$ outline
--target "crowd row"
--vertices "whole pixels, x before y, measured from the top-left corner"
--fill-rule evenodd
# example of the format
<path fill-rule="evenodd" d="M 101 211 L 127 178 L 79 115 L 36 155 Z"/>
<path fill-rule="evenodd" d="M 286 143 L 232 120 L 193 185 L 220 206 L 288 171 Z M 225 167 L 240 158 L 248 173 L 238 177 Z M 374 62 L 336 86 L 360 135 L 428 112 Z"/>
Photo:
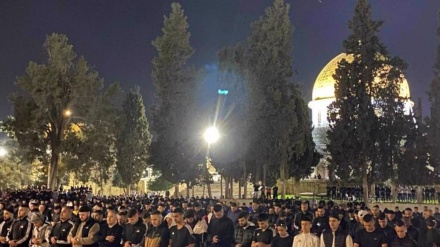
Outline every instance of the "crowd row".
<path fill-rule="evenodd" d="M 321 202 L 316 205 L 311 205 L 307 202 L 288 200 L 256 200 L 249 205 L 238 205 L 234 202 L 224 203 L 207 198 L 180 198 L 172 199 L 155 196 L 150 198 L 138 196 L 133 198 L 117 197 L 94 197 L 89 200 L 72 201 L 37 198 L 31 198 L 30 202 L 19 198 L 9 198 L 0 204 L 0 209 L 3 213 L 0 226 L 0 247 L 82 247 L 197 246 L 224 246 L 247 247 L 275 246 L 279 247 L 290 246 L 298 247 L 307 246 L 319 247 L 360 246 L 364 247 L 389 246 L 427 246 L 440 245 L 440 235 L 436 227 L 440 217 L 438 207 L 434 212 L 426 206 L 421 213 L 417 208 L 407 208 L 402 211 L 397 207 L 393 210 L 386 209 L 382 212 L 378 206 L 367 209 L 363 203 L 350 203 L 336 206 L 333 202 Z"/>

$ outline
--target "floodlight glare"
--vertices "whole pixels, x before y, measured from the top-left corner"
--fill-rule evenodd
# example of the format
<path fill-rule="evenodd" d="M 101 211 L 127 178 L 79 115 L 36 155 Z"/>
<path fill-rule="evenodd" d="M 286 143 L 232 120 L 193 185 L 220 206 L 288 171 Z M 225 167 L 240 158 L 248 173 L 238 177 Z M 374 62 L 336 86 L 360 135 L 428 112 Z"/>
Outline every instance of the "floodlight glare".
<path fill-rule="evenodd" d="M 3 157 L 7 155 L 7 150 L 6 149 L 2 147 L 1 149 L 0 147 L 0 157 Z"/>
<path fill-rule="evenodd" d="M 220 135 L 218 129 L 215 127 L 210 127 L 205 131 L 204 136 L 205 141 L 209 144 L 212 144 L 216 142 L 220 137 Z"/>

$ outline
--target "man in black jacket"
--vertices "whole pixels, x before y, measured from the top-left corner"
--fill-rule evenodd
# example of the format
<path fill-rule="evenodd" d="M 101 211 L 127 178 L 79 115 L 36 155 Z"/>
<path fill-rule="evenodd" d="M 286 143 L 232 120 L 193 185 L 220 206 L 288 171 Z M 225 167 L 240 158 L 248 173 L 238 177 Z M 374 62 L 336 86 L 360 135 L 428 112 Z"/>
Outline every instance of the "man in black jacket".
<path fill-rule="evenodd" d="M 179 208 L 175 208 L 173 212 L 173 218 L 176 225 L 175 225 L 170 228 L 171 236 L 170 240 L 171 242 L 171 247 L 195 247 L 196 241 L 195 237 L 193 236 L 193 232 L 191 227 L 184 221 L 184 213 L 183 209 Z"/>
<path fill-rule="evenodd" d="M 407 229 L 404 222 L 401 220 L 397 220 L 395 223 L 395 229 L 396 235 L 395 233 L 394 237 L 389 244 L 389 247 L 416 247 L 418 246 L 415 240 L 412 239 L 407 233 Z"/>
<path fill-rule="evenodd" d="M 239 213 L 238 218 L 238 225 L 236 226 L 234 234 L 236 246 L 245 247 L 249 247 L 251 246 L 253 234 L 256 229 L 256 227 L 254 223 L 248 221 L 248 212 L 244 211 L 243 211 Z"/>
<path fill-rule="evenodd" d="M 319 206 L 316 213 L 317 217 L 313 220 L 311 232 L 320 237 L 320 236 L 323 231 L 323 230 L 328 229 L 328 225 L 329 219 L 326 215 L 324 206 Z"/>
<path fill-rule="evenodd" d="M 431 216 L 432 217 L 428 217 L 425 221 L 426 222 L 426 226 L 424 229 L 420 229 L 420 234 L 418 242 L 419 247 L 427 247 L 436 246 L 440 245 L 440 232 L 435 228 L 436 224 L 436 222 L 435 218 Z"/>
<path fill-rule="evenodd" d="M 163 219 L 161 212 L 157 211 L 152 211 L 150 214 L 150 220 L 151 226 L 148 230 L 142 246 L 151 247 L 149 246 L 162 247 L 168 247 L 168 246 L 170 242 L 170 232 L 167 224 Z"/>
<path fill-rule="evenodd" d="M 130 209 L 127 213 L 127 218 L 128 222 L 125 226 L 122 237 L 122 242 L 123 240 L 124 247 L 139 247 L 139 245 L 142 241 L 146 232 L 146 226 L 143 222 L 138 213 L 136 209 Z"/>
<path fill-rule="evenodd" d="M 300 208 L 301 208 L 301 212 L 297 213 L 294 218 L 293 224 L 294 224 L 292 228 L 295 232 L 300 232 L 301 228 L 301 219 L 304 217 L 306 217 L 313 220 L 314 219 L 314 215 L 309 210 L 309 204 L 306 202 L 302 202 Z"/>
<path fill-rule="evenodd" d="M 6 239 L 7 235 L 14 220 L 13 213 L 14 215 L 14 211 L 13 208 L 5 208 L 3 211 L 3 221 L 0 225 L 0 247 L 8 247 L 8 243 Z"/>
<path fill-rule="evenodd" d="M 109 208 L 108 207 L 107 212 L 106 224 L 101 224 L 100 234 L 100 238 L 98 242 L 100 247 L 120 247 L 120 244 L 122 236 L 123 229 L 122 226 L 118 225 L 117 220 L 117 213 L 115 209 L 113 208 Z"/>
<path fill-rule="evenodd" d="M 320 247 L 346 247 L 353 246 L 353 241 L 350 235 L 343 231 L 341 227 L 340 226 L 340 219 L 338 214 L 331 214 L 329 217 L 329 229 L 324 230 L 320 238 Z M 334 246 L 333 244 L 334 241 Z"/>
<path fill-rule="evenodd" d="M 10 230 L 9 237 L 8 235 L 9 241 L 9 246 L 12 247 L 27 247 L 31 236 L 32 229 L 32 225 L 28 218 L 29 209 L 27 205 L 25 204 L 21 204 L 23 205 L 19 206 L 18 213 L 18 217 L 12 224 Z"/>
<path fill-rule="evenodd" d="M 61 209 L 60 216 L 59 214 L 60 221 L 56 222 L 55 223 L 50 234 L 50 238 L 51 246 L 54 247 L 70 247 L 72 246 L 70 242 L 69 240 L 68 242 L 68 235 L 71 230 L 73 226 L 73 222 L 69 220 L 71 219 L 72 209 L 66 206 L 65 206 Z"/>
<path fill-rule="evenodd" d="M 90 215 L 91 209 L 87 206 L 81 206 L 79 210 L 79 218 L 73 227 L 69 235 L 68 239 L 72 244 L 73 247 L 97 247 L 98 245 L 99 234 L 100 228 L 99 223 L 92 219 Z"/>
<path fill-rule="evenodd" d="M 216 204 L 214 207 L 214 216 L 211 220 L 208 229 L 208 242 L 211 243 L 211 246 L 220 247 L 224 247 L 233 245 L 235 243 L 234 238 L 234 226 L 232 220 L 225 216 L 222 205 Z"/>
<path fill-rule="evenodd" d="M 395 237 L 396 233 L 393 227 L 391 227 L 389 223 L 387 218 L 384 213 L 382 213 L 378 216 L 377 220 L 377 224 L 376 227 L 384 232 L 386 236 L 388 242 L 389 244 L 394 237 Z M 395 222 L 395 220 L 393 224 L 394 226 Z"/>

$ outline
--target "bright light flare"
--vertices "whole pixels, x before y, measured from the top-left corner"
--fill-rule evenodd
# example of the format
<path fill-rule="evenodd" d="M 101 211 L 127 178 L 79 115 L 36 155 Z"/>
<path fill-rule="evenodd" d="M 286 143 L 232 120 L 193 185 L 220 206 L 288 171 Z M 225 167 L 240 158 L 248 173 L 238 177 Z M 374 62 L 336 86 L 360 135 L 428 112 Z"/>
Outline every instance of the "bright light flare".
<path fill-rule="evenodd" d="M 68 110 L 65 110 L 64 112 L 64 116 L 69 117 L 72 115 L 72 111 Z"/>
<path fill-rule="evenodd" d="M 220 137 L 220 134 L 217 128 L 215 127 L 210 127 L 205 131 L 204 136 L 205 141 L 209 144 L 213 144 L 213 143 L 217 142 Z"/>
<path fill-rule="evenodd" d="M 0 150 L 0 157 L 3 157 L 7 155 L 7 150 L 5 148 L 1 147 Z"/>

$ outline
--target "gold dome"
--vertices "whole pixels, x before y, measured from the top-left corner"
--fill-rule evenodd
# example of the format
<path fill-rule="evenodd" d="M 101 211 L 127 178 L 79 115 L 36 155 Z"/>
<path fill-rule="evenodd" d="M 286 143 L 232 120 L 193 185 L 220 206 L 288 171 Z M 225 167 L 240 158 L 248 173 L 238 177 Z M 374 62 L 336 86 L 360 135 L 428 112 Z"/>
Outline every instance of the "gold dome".
<path fill-rule="evenodd" d="M 331 99 L 335 99 L 334 90 L 335 81 L 333 75 L 336 71 L 338 64 L 342 59 L 346 59 L 349 62 L 353 61 L 352 55 L 348 55 L 344 53 L 341 53 L 330 61 L 321 71 L 318 76 L 313 87 L 312 100 Z M 400 96 L 403 98 L 410 98 L 410 94 L 409 85 L 406 79 L 404 78 L 402 83 L 400 86 Z"/>

